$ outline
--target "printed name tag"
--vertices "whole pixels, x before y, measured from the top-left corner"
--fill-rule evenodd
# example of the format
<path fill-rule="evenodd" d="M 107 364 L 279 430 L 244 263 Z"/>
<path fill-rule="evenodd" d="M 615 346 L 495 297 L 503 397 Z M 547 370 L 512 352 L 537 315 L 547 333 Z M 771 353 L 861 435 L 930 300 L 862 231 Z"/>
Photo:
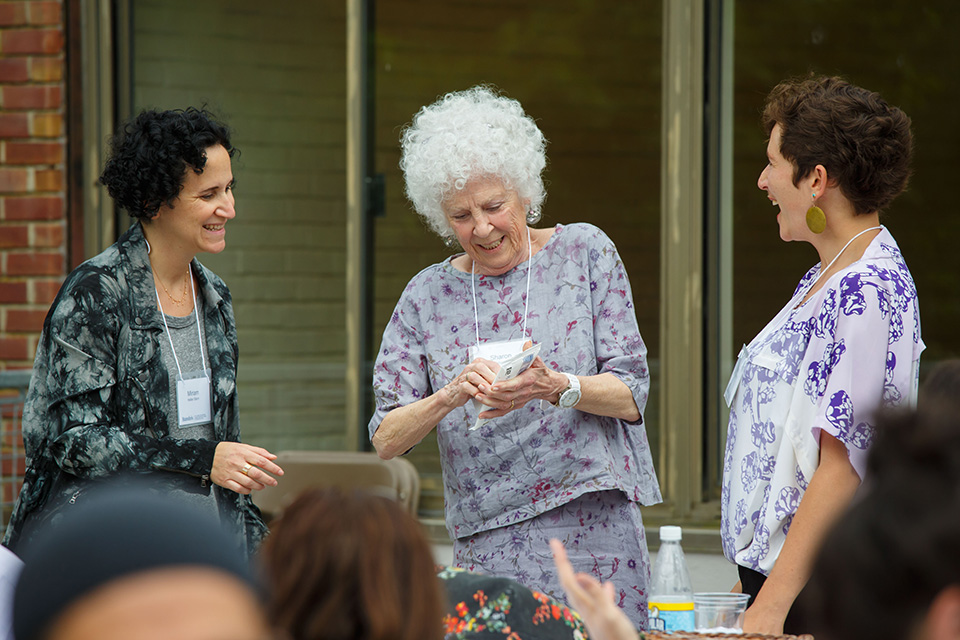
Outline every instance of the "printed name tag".
<path fill-rule="evenodd" d="M 468 357 L 471 362 L 478 357 L 484 358 L 500 364 L 513 358 L 522 352 L 526 339 L 491 342 L 484 343 L 480 345 L 473 345 L 468 348 Z"/>
<path fill-rule="evenodd" d="M 177 392 L 179 427 L 185 427 L 212 422 L 211 403 L 211 388 L 208 368 L 201 376 L 188 379 L 179 378 L 177 382 Z"/>

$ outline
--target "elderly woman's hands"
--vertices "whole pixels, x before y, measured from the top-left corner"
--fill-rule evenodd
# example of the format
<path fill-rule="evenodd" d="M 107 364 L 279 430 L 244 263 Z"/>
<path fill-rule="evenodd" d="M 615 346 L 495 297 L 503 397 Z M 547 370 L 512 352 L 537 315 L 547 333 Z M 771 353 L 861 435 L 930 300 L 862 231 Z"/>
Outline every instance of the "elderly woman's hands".
<path fill-rule="evenodd" d="M 486 419 L 498 417 L 520 408 L 532 400 L 546 400 L 552 403 L 556 402 L 560 393 L 568 384 L 568 380 L 564 375 L 549 369 L 541 358 L 537 357 L 528 369 L 514 378 L 494 385 L 482 384 L 478 387 L 478 400 L 493 409 L 481 413 L 479 417 Z"/>
<path fill-rule="evenodd" d="M 443 391 L 445 400 L 450 409 L 454 409 L 464 405 L 469 399 L 474 398 L 484 401 L 478 397 L 481 388 L 486 388 L 494 380 L 499 369 L 499 365 L 492 361 L 482 358 L 476 358 L 465 367 L 458 376 L 444 387 Z"/>
<path fill-rule="evenodd" d="M 481 380 L 473 379 L 478 383 L 472 387 L 474 398 L 491 409 L 480 413 L 479 418 L 490 419 L 502 416 L 522 407 L 532 399 L 545 399 L 551 402 L 556 402 L 560 392 L 569 383 L 566 377 L 548 368 L 542 359 L 538 356 L 526 371 L 511 379 L 491 385 L 494 376 Z M 522 348 L 526 350 L 532 347 L 532 341 L 527 341 Z M 497 364 L 489 363 L 498 369 Z"/>

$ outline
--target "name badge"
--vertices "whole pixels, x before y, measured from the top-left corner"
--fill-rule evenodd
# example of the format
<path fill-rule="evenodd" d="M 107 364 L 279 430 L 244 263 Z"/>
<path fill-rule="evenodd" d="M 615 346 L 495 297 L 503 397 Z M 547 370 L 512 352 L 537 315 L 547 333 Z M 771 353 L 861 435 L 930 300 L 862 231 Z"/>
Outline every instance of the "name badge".
<path fill-rule="evenodd" d="M 469 346 L 468 355 L 471 362 L 478 357 L 493 361 L 503 368 L 505 364 L 509 363 L 519 355 L 523 353 L 523 345 L 529 340 L 525 339 L 489 342 L 478 345 Z M 491 409 L 475 399 L 472 402 L 477 413 Z M 484 424 L 487 420 L 478 418 L 471 430 L 475 430 Z M 498 371 L 497 379 L 504 379 L 502 375 L 506 371 Z M 509 378 L 515 375 L 511 366 Z M 533 361 L 532 357 L 526 365 Z"/>
<path fill-rule="evenodd" d="M 468 355 L 471 362 L 479 357 L 501 364 L 513 358 L 517 355 L 523 352 L 523 346 L 529 340 L 525 339 L 515 340 L 491 342 L 470 346 L 468 350 Z"/>
<path fill-rule="evenodd" d="M 744 369 L 749 358 L 749 354 L 747 346 L 743 345 L 739 354 L 735 365 L 727 386 L 724 393 L 724 399 L 728 407 L 731 407 L 742 377 L 744 372 Z"/>
<path fill-rule="evenodd" d="M 212 422 L 212 393 L 210 381 L 210 368 L 201 372 L 189 373 L 184 376 L 178 376 L 177 387 L 178 423 L 181 428 Z"/>

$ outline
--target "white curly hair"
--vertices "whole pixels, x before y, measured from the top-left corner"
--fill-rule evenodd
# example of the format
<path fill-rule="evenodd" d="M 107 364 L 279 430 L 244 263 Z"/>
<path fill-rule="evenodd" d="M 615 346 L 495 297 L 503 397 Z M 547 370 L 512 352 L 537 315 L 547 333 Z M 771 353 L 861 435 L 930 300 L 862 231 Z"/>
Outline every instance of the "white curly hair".
<path fill-rule="evenodd" d="M 528 200 L 530 209 L 539 211 L 546 194 L 541 175 L 546 165 L 545 149 L 547 141 L 532 118 L 525 113 L 519 102 L 501 95 L 488 86 L 477 86 L 467 90 L 448 93 L 431 105 L 423 107 L 404 129 L 401 137 L 402 153 L 400 165 L 405 177 L 406 194 L 417 212 L 440 237 L 449 238 L 454 235 L 441 205 L 445 198 L 454 190 L 462 190 L 471 178 L 492 176 L 501 180 L 506 188 L 515 190 L 522 200 Z"/>

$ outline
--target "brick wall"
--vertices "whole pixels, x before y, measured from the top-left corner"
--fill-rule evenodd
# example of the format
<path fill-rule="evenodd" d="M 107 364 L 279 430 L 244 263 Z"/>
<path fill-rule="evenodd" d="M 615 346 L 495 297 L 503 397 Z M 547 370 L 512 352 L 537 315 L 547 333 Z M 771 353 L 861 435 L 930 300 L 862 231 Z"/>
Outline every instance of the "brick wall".
<path fill-rule="evenodd" d="M 62 3 L 54 1 L 0 1 L 0 369 L 24 368 L 31 365 L 39 332 L 46 312 L 59 287 L 67 268 L 66 246 L 64 92 L 64 31 Z"/>

